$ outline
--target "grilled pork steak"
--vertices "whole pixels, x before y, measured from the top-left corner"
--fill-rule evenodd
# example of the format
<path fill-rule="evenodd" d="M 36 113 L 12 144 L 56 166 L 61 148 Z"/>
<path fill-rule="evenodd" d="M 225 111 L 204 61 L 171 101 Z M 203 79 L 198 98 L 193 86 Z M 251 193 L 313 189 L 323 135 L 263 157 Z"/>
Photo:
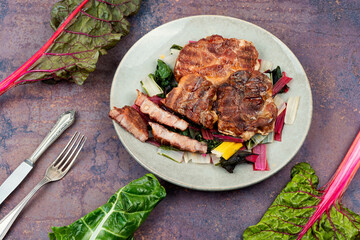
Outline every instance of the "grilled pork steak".
<path fill-rule="evenodd" d="M 214 84 L 218 85 L 226 81 L 232 73 L 241 70 L 253 71 L 258 62 L 258 53 L 252 42 L 244 40 L 232 38 L 228 39 L 218 35 L 213 35 L 202 39 L 197 42 L 187 44 L 180 52 L 175 65 L 174 71 L 175 79 L 179 82 L 182 77 L 191 74 L 197 74 L 203 76 Z"/>
<path fill-rule="evenodd" d="M 272 97 L 272 82 L 266 75 L 257 71 L 251 72 L 243 71 L 239 71 L 232 74 L 227 82 L 221 84 L 218 88 L 217 95 L 218 99 L 215 105 L 219 117 L 218 126 L 218 131 L 225 134 L 240 137 L 245 140 L 250 139 L 254 134 L 258 133 L 265 135 L 273 131 L 277 114 L 277 108 Z"/>
<path fill-rule="evenodd" d="M 147 128 L 147 124 L 145 120 L 141 117 L 140 113 L 136 111 L 136 110 L 129 106 L 125 106 L 122 108 L 118 108 L 114 107 L 109 113 L 110 118 L 111 118 L 117 122 L 125 129 L 132 134 L 138 139 L 143 142 L 144 142 L 149 138 L 149 134 Z"/>
<path fill-rule="evenodd" d="M 197 75 L 192 74 L 183 77 L 180 81 L 178 86 L 170 91 L 162 102 L 165 106 L 185 116 L 189 119 L 196 123 L 204 126 L 204 127 L 212 129 L 214 124 L 218 118 L 215 111 L 211 110 L 213 102 L 216 100 L 216 87 L 209 81 L 202 77 Z"/>
<path fill-rule="evenodd" d="M 206 153 L 207 151 L 207 144 L 190 138 L 186 136 L 173 132 L 170 131 L 161 125 L 157 124 L 158 123 L 149 122 L 149 123 L 152 128 L 153 135 L 155 139 L 161 143 L 161 144 L 170 145 L 179 149 L 187 151 L 194 152 Z"/>
<path fill-rule="evenodd" d="M 138 96 L 134 103 L 138 106 L 139 106 L 141 112 L 149 115 L 150 118 L 158 122 L 166 125 L 172 127 L 179 129 L 183 131 L 186 130 L 189 125 L 186 121 L 181 119 L 173 114 L 162 109 L 156 104 L 149 100 L 147 96 L 139 91 L 137 89 L 138 95 Z"/>

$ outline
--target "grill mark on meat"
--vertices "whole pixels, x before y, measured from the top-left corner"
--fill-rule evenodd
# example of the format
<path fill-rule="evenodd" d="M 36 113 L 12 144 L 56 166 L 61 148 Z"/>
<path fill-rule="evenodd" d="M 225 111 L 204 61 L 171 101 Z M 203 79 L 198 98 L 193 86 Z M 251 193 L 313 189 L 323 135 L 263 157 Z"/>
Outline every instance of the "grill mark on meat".
<path fill-rule="evenodd" d="M 114 120 L 121 126 L 136 137 L 139 141 L 145 142 L 149 137 L 149 133 L 147 129 L 147 124 L 145 120 L 141 117 L 140 113 L 136 111 L 136 110 L 129 106 L 125 106 L 122 108 L 118 108 L 114 107 L 109 113 L 109 117 Z"/>
<path fill-rule="evenodd" d="M 154 138 L 162 144 L 166 145 L 170 145 L 179 149 L 186 151 L 204 153 L 208 152 L 207 151 L 207 144 L 198 141 L 171 131 L 170 131 L 161 125 L 156 123 L 150 122 L 149 123 L 152 128 L 152 130 Z"/>
<path fill-rule="evenodd" d="M 219 116 L 218 127 L 219 132 L 230 135 L 240 137 L 246 141 L 251 138 L 254 134 L 259 133 L 265 135 L 273 131 L 277 114 L 277 109 L 272 97 L 272 82 L 267 76 L 257 71 L 253 71 L 252 73 L 244 71 L 239 71 L 232 74 L 228 81 L 219 86 L 217 93 L 218 95 L 218 99 L 215 107 Z"/>
<path fill-rule="evenodd" d="M 218 118 L 216 113 L 212 109 L 212 105 L 216 99 L 216 87 L 209 81 L 200 76 L 192 74 L 186 76 L 181 79 L 178 86 L 170 91 L 165 99 L 162 100 L 162 103 L 167 107 L 176 112 L 185 116 L 192 121 L 205 127 L 212 129 L 214 124 Z"/>
<path fill-rule="evenodd" d="M 181 50 L 174 69 L 174 76 L 178 82 L 181 78 L 189 74 L 198 74 L 203 76 L 214 84 L 219 85 L 227 80 L 230 75 L 234 72 L 241 70 L 253 71 L 258 61 L 258 53 L 254 45 L 249 41 L 232 38 L 228 39 L 217 35 L 214 35 L 201 39 L 197 42 L 188 44 Z"/>
<path fill-rule="evenodd" d="M 150 118 L 158 122 L 174 128 L 179 129 L 183 131 L 186 130 L 189 125 L 185 120 L 181 119 L 173 114 L 162 109 L 156 104 L 149 100 L 147 96 L 139 91 L 137 89 L 138 95 L 138 96 L 134 103 L 138 106 L 139 106 L 141 112 L 149 115 Z"/>

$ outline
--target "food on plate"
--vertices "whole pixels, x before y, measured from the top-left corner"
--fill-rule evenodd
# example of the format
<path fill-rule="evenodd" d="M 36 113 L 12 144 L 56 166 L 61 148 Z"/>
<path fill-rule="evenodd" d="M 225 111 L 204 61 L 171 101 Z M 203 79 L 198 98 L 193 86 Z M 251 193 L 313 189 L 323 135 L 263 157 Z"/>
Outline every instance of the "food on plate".
<path fill-rule="evenodd" d="M 140 225 L 144 222 L 151 212 L 161 200 L 165 198 L 166 192 L 155 177 L 151 174 L 146 174 L 145 176 L 133 181 L 121 188 L 113 195 L 110 198 L 106 204 L 91 212 L 81 218 L 68 226 L 58 227 L 51 227 L 52 231 L 49 235 L 50 240 L 57 240 L 80 239 L 84 240 L 93 239 L 113 239 L 126 240 L 133 239 L 133 235 Z"/>
<path fill-rule="evenodd" d="M 218 85 L 226 81 L 232 73 L 241 70 L 253 71 L 258 63 L 258 53 L 252 42 L 240 39 L 232 38 L 224 38 L 218 35 L 212 35 L 195 42 L 191 42 L 183 47 L 183 48 L 180 52 L 175 65 L 174 71 L 175 79 L 179 82 L 182 77 L 191 74 L 196 74 L 204 77 L 215 85 Z"/>
<path fill-rule="evenodd" d="M 178 113 L 186 117 L 195 123 L 204 126 L 204 127 L 212 129 L 214 124 L 218 119 L 217 115 L 213 109 L 212 111 L 212 106 L 216 98 L 216 88 L 211 82 L 206 80 L 204 77 L 192 74 L 184 76 L 180 81 L 179 85 L 171 90 L 162 101 L 165 106 Z"/>
<path fill-rule="evenodd" d="M 166 145 L 170 145 L 179 149 L 191 152 L 207 153 L 207 144 L 177 133 L 170 131 L 163 126 L 159 124 L 153 122 L 149 122 L 150 126 L 151 126 L 153 135 L 156 140 L 162 144 Z"/>
<path fill-rule="evenodd" d="M 143 142 L 144 142 L 149 138 L 149 134 L 147 128 L 147 123 L 140 114 L 139 112 L 138 112 L 133 108 L 129 106 L 125 106 L 122 108 L 118 108 L 114 107 L 109 113 L 110 118 L 114 120 L 119 124 L 125 129 L 132 134 L 138 139 Z"/>
<path fill-rule="evenodd" d="M 158 122 L 174 128 L 179 129 L 183 131 L 186 130 L 189 125 L 186 121 L 169 112 L 162 109 L 156 104 L 150 100 L 149 100 L 147 96 L 141 92 L 137 90 L 138 94 L 138 96 L 136 100 L 135 99 L 135 104 L 139 107 L 141 112 L 145 114 L 149 115 L 150 119 L 154 120 Z"/>
<path fill-rule="evenodd" d="M 252 162 L 256 162 L 256 158 L 253 160 L 249 158 L 252 157 L 258 157 L 257 155 L 251 152 L 245 151 L 238 151 L 228 159 L 222 158 L 219 161 L 220 166 L 230 173 L 233 173 L 234 170 L 237 165 L 243 163 Z"/>
<path fill-rule="evenodd" d="M 245 40 L 227 39 L 216 34 L 202 39 L 197 42 L 191 42 L 183 48 L 177 45 L 171 47 L 169 57 L 163 56 L 162 60 L 158 59 L 155 72 L 150 74 L 140 83 L 148 95 L 138 91 L 138 96 L 133 106 L 151 127 L 153 136 L 147 142 L 159 147 L 157 153 L 178 162 L 209 163 L 219 165 L 229 172 L 233 172 L 237 164 L 245 162 L 252 163 L 254 171 L 268 171 L 269 167 L 266 155 L 266 145 L 274 141 L 280 141 L 287 107 L 286 102 L 278 94 L 289 92 L 288 84 L 291 79 L 278 67 L 272 69 L 273 63 L 269 61 L 258 59 L 258 53 L 253 44 Z M 294 124 L 299 96 L 295 101 L 290 101 L 292 107 L 291 112 L 287 118 L 289 124 Z M 273 84 L 277 92 L 273 93 Z M 174 75 L 171 69 L 174 68 Z"/>
<path fill-rule="evenodd" d="M 237 71 L 230 76 L 228 80 L 220 85 L 217 92 L 216 110 L 219 116 L 218 127 L 218 131 L 224 134 L 240 137 L 245 141 L 249 140 L 253 136 L 257 133 L 264 135 L 266 135 L 274 130 L 275 121 L 277 116 L 277 108 L 272 97 L 272 82 L 266 75 L 256 71 L 251 72 L 245 71 Z"/>
<path fill-rule="evenodd" d="M 284 119 L 284 123 L 287 124 L 293 124 L 295 120 L 298 106 L 299 102 L 299 96 L 294 96 L 296 97 L 289 97 L 287 105 L 286 114 Z"/>
<path fill-rule="evenodd" d="M 218 157 L 221 157 L 225 160 L 227 160 L 237 152 L 238 152 L 239 149 L 243 147 L 243 145 L 242 143 L 228 142 L 224 142 L 222 143 L 212 150 L 211 149 L 211 153 L 212 153 Z"/>
<path fill-rule="evenodd" d="M 251 226 L 244 231 L 243 240 L 284 239 L 294 240 L 305 239 L 360 239 L 360 216 L 349 209 L 345 208 L 341 203 L 341 198 L 360 166 L 360 132 L 359 132 L 343 161 L 329 183 L 318 189 L 319 179 L 309 164 L 304 162 L 295 165 L 291 171 L 291 175 L 292 179 L 277 197 L 257 225 Z"/>

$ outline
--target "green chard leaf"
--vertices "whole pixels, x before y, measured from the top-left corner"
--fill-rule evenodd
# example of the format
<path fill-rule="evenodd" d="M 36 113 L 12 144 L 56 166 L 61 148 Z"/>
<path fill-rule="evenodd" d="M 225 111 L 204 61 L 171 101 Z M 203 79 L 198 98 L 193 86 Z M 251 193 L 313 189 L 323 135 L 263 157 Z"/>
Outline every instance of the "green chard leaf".
<path fill-rule="evenodd" d="M 153 78 L 158 85 L 163 89 L 164 93 L 158 96 L 162 97 L 165 97 L 167 93 L 171 91 L 172 89 L 173 88 L 177 86 L 177 83 L 170 67 L 163 61 L 159 59 L 158 58 L 156 70 L 154 74 L 150 74 L 149 77 Z"/>
<path fill-rule="evenodd" d="M 316 210 L 316 206 L 320 203 L 323 192 L 317 189 L 319 181 L 314 171 L 308 163 L 299 163 L 292 168 L 291 175 L 292 179 L 277 197 L 273 203 L 269 208 L 259 223 L 246 229 L 243 235 L 243 240 L 261 240 L 265 239 L 270 240 L 295 240 L 303 227 Z M 360 239 L 360 216 L 348 209 L 343 207 L 340 202 L 336 202 L 327 212 L 325 211 L 321 217 L 306 233 L 302 238 L 304 240 L 315 240 L 320 239 L 324 240 L 331 239 L 343 239 L 351 240 Z"/>
<path fill-rule="evenodd" d="M 156 178 L 151 174 L 147 174 L 147 175 L 131 182 L 127 185 L 120 189 L 112 196 L 110 198 L 106 204 L 91 212 L 68 226 L 58 227 L 52 227 L 52 233 L 49 233 L 50 240 L 66 240 L 75 239 L 88 240 L 103 239 L 110 240 L 114 239 L 121 240 L 128 240 L 133 239 L 133 235 L 139 226 L 143 223 L 150 213 L 155 207 L 166 195 L 165 189 L 160 184 Z"/>
<path fill-rule="evenodd" d="M 220 162 L 217 164 L 220 164 L 220 166 L 230 173 L 234 173 L 233 172 L 235 168 L 238 164 L 245 163 L 247 162 L 246 157 L 249 156 L 254 155 L 258 155 L 251 152 L 243 151 L 239 151 L 236 153 L 227 160 L 223 158 L 221 158 Z"/>
<path fill-rule="evenodd" d="M 273 85 L 274 84 L 282 77 L 282 74 L 281 69 L 278 65 L 277 68 L 272 71 L 271 72 L 272 77 L 273 81 Z"/>
<path fill-rule="evenodd" d="M 63 34 L 58 37 L 55 42 L 49 49 L 43 58 L 39 60 L 36 66 L 33 70 L 39 70 L 41 72 L 32 73 L 26 76 L 26 79 L 45 78 L 54 76 L 55 80 L 66 79 L 70 79 L 78 84 L 82 84 L 91 72 L 95 70 L 96 64 L 100 55 L 106 54 L 108 49 L 114 47 L 121 37 L 128 34 L 130 25 L 125 17 L 137 12 L 140 6 L 140 0 L 134 0 L 128 1 L 118 0 L 102 1 L 90 0 L 78 15 L 76 20 L 64 30 Z M 51 26 L 55 31 L 63 21 L 67 18 L 69 11 L 73 11 L 83 0 L 62 0 L 55 4 L 51 12 Z M 41 71 L 42 70 L 55 69 L 63 68 L 55 72 L 55 76 L 47 71 Z"/>
<path fill-rule="evenodd" d="M 172 71 L 170 67 L 163 61 L 159 59 L 157 63 L 157 66 L 155 75 L 161 79 L 165 80 L 170 78 L 172 75 Z"/>
<path fill-rule="evenodd" d="M 182 46 L 175 44 L 173 44 L 170 49 L 182 50 L 184 48 Z"/>
<path fill-rule="evenodd" d="M 109 0 L 105 1 L 95 0 L 62 0 L 54 4 L 51 13 L 51 27 L 56 30 L 54 34 L 46 44 L 31 58 L 20 68 L 4 80 L 0 82 L 0 95 L 12 87 L 18 84 L 43 80 L 53 83 L 62 80 L 68 80 L 76 83 L 80 85 L 85 81 L 89 74 L 95 70 L 96 64 L 100 55 L 106 54 L 108 49 L 112 48 L 122 37 L 128 34 L 130 25 L 126 18 L 128 16 L 136 13 L 139 9 L 141 0 Z"/>

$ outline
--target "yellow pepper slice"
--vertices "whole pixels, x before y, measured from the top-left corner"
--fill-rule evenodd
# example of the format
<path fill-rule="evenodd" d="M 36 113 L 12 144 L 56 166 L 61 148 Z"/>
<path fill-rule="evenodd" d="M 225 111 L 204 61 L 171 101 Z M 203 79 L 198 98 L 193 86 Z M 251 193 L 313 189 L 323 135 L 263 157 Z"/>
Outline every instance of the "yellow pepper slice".
<path fill-rule="evenodd" d="M 225 160 L 227 160 L 237 152 L 243 145 L 242 143 L 234 143 L 234 145 L 233 145 L 224 152 L 222 156 Z"/>
<path fill-rule="evenodd" d="M 223 142 L 217 147 L 211 151 L 211 152 L 219 157 L 222 157 L 227 160 L 239 150 L 243 145 L 242 143 L 228 142 Z"/>

